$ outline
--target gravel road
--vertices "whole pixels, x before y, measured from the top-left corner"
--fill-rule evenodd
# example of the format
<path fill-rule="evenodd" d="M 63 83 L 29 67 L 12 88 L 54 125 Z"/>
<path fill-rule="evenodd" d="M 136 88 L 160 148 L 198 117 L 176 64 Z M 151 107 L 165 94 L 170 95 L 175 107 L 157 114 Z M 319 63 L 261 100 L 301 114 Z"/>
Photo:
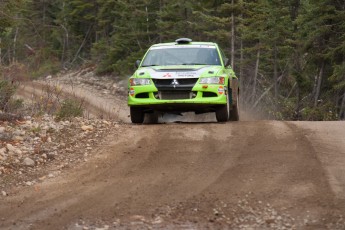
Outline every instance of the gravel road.
<path fill-rule="evenodd" d="M 118 129 L 110 132 L 103 144 L 94 149 L 93 158 L 64 173 L 59 176 L 43 182 L 34 187 L 25 187 L 13 195 L 0 197 L 0 229 L 206 229 L 345 229 L 345 122 L 294 122 L 272 121 L 244 121 L 224 123 L 211 122 L 169 122 L 156 125 L 133 125 L 128 123 L 120 124 Z M 124 109 L 121 116 L 125 117 L 128 112 Z M 102 96 L 92 95 L 102 101 Z"/>

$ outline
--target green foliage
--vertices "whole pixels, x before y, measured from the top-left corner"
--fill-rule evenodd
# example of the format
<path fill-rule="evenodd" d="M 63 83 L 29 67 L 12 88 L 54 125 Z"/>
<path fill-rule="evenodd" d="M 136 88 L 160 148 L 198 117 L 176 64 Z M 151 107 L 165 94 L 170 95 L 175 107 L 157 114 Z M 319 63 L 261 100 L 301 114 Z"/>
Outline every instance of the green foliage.
<path fill-rule="evenodd" d="M 157 39 L 157 28 L 156 21 L 158 10 L 157 2 L 152 0 L 146 0 L 136 1 L 134 5 L 131 0 L 123 0 L 114 2 L 110 2 L 105 0 L 99 0 L 100 8 L 98 16 L 101 19 L 98 24 L 99 34 L 104 34 L 106 35 L 94 43 L 92 49 L 93 59 L 99 62 L 99 65 L 97 70 L 100 74 L 104 73 L 115 72 L 122 74 L 127 74 L 134 70 L 134 61 L 142 57 L 142 56 L 148 47 L 152 45 L 153 41 Z M 108 19 L 114 19 L 111 21 Z"/>
<path fill-rule="evenodd" d="M 286 100 L 280 100 L 276 102 L 276 106 L 275 108 L 272 106 L 266 106 L 268 109 L 267 113 L 269 114 L 270 118 L 278 120 L 294 120 L 295 115 L 294 113 L 295 101 L 293 100 L 288 100 L 284 99 Z"/>
<path fill-rule="evenodd" d="M 314 108 L 316 107 L 305 107 L 302 111 L 302 120 L 319 121 L 327 121 L 336 120 L 338 119 L 338 115 L 337 110 L 331 103 L 325 103 L 327 104 L 322 104 L 321 106 Z"/>
<path fill-rule="evenodd" d="M 12 83 L 6 80 L 0 80 L 0 110 L 6 111 L 6 112 L 11 109 L 11 101 L 16 89 L 15 85 L 11 84 Z"/>
<path fill-rule="evenodd" d="M 118 74 L 125 76 L 133 72 L 135 60 L 140 59 L 149 46 L 155 43 L 173 41 L 180 37 L 189 37 L 196 41 L 215 41 L 224 49 L 226 56 L 231 57 L 231 40 L 235 42 L 234 71 L 241 77 L 241 93 L 244 107 L 265 108 L 266 117 L 280 119 L 338 119 L 336 115 L 345 111 L 343 100 L 345 93 L 345 9 L 342 1 L 320 0 L 311 1 L 307 0 L 289 1 L 267 0 L 258 1 L 240 0 L 218 0 L 214 1 L 178 0 L 174 1 L 162 0 L 116 0 L 55 0 L 47 1 L 17 0 L 0 2 L 1 65 L 9 65 L 20 62 L 26 64 L 35 77 L 56 73 L 61 68 L 68 69 L 90 61 L 95 62 L 99 74 Z M 230 32 L 233 28 L 235 32 L 234 38 Z"/>
<path fill-rule="evenodd" d="M 24 108 L 24 100 L 22 99 L 16 99 L 12 98 L 9 102 L 7 107 L 7 111 L 11 113 L 19 113 L 22 111 L 20 110 Z"/>
<path fill-rule="evenodd" d="M 40 65 L 37 66 L 37 68 L 32 69 L 31 76 L 34 78 L 36 78 L 44 76 L 53 75 L 59 72 L 61 67 L 59 62 L 53 59 L 49 59 L 45 61 L 42 61 Z"/>
<path fill-rule="evenodd" d="M 42 128 L 39 126 L 38 126 L 31 128 L 31 130 L 30 131 L 35 134 L 39 134 L 41 132 Z"/>
<path fill-rule="evenodd" d="M 67 99 L 63 101 L 60 108 L 57 112 L 56 117 L 58 120 L 62 120 L 69 119 L 75 117 L 79 117 L 83 115 L 83 102 L 76 99 Z"/>
<path fill-rule="evenodd" d="M 331 75 L 329 80 L 333 83 L 333 88 L 336 90 L 345 90 L 345 63 L 344 63 L 334 66 L 333 74 Z"/>

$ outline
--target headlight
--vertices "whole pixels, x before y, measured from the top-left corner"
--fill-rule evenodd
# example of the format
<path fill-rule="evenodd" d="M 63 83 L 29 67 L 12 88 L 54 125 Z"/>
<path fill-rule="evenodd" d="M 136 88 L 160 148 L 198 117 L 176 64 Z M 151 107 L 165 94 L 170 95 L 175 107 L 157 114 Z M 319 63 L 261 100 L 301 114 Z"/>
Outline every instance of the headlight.
<path fill-rule="evenodd" d="M 130 86 L 145 85 L 150 85 L 151 83 L 150 79 L 148 78 L 130 78 L 129 80 Z"/>
<path fill-rule="evenodd" d="M 201 84 L 224 84 L 225 80 L 225 78 L 223 77 L 209 77 L 205 78 L 201 78 L 199 82 Z"/>

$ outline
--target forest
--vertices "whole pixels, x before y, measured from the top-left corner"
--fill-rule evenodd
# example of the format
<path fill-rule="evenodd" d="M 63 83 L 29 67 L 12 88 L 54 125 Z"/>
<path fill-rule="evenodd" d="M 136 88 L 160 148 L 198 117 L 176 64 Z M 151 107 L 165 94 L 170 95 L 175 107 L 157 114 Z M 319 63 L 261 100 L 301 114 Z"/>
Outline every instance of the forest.
<path fill-rule="evenodd" d="M 262 118 L 284 120 L 345 120 L 345 0 L 229 0 L 177 0 L 173 1 L 165 0 L 0 0 L 0 73 L 3 79 L 33 79 L 84 66 L 94 66 L 98 75 L 111 75 L 117 78 L 127 78 L 134 70 L 134 62 L 142 57 L 148 47 L 158 42 L 170 42 L 181 37 L 187 37 L 197 41 L 209 41 L 218 43 L 230 59 L 232 66 L 240 80 L 241 108 L 249 113 L 259 114 Z"/>

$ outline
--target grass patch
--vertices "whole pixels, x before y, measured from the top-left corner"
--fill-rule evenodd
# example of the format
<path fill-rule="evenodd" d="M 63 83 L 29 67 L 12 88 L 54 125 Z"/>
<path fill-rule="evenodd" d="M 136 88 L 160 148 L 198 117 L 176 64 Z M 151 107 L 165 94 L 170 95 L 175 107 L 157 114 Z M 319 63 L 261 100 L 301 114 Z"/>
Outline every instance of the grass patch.
<path fill-rule="evenodd" d="M 57 112 L 56 117 L 57 120 L 64 120 L 69 119 L 75 117 L 80 117 L 82 116 L 84 111 L 83 106 L 83 101 L 78 100 L 74 99 L 65 99 L 61 104 L 61 106 Z"/>

